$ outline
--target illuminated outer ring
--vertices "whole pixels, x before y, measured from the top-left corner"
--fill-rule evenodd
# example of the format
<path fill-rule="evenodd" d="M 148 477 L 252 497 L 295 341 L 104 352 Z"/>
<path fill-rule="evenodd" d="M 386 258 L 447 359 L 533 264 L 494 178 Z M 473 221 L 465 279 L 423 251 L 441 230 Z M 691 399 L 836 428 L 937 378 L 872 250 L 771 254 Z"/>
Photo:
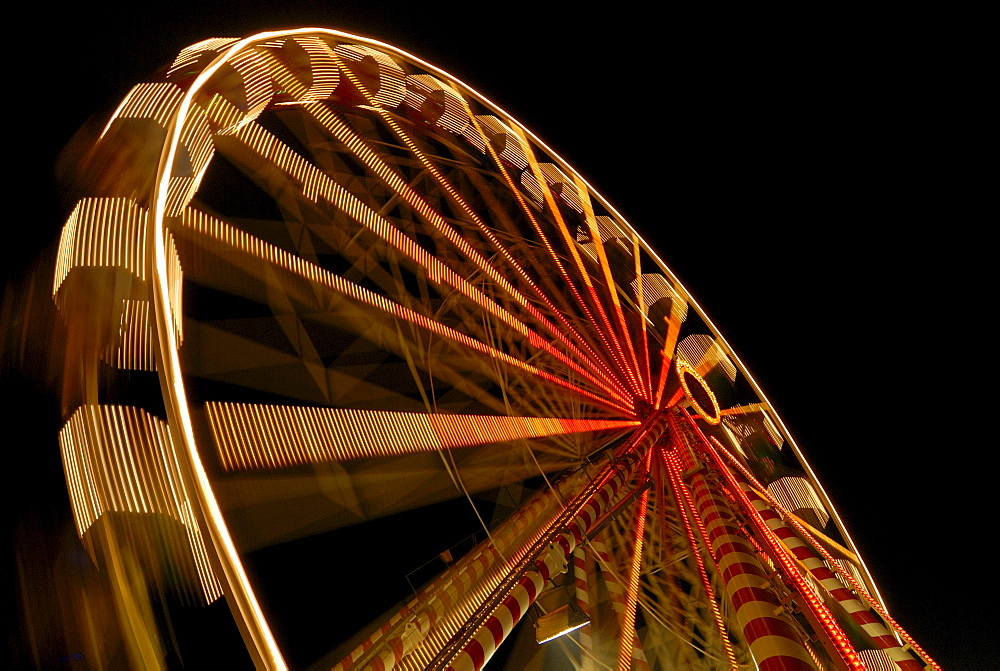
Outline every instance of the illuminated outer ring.
<path fill-rule="evenodd" d="M 697 412 L 699 417 L 711 425 L 718 425 L 721 419 L 721 410 L 714 393 L 708 385 L 692 366 L 678 357 L 676 368 L 681 385 L 687 398 Z M 686 376 L 690 376 L 700 385 L 701 389 L 712 403 L 711 413 L 707 412 L 696 399 L 689 386 Z"/>
<path fill-rule="evenodd" d="M 769 419 L 779 427 L 814 485 L 849 546 L 853 545 L 843 525 L 801 453 L 753 379 L 708 318 L 662 261 L 611 206 L 550 149 L 497 106 L 436 68 L 385 43 L 316 27 L 262 34 L 227 44 L 187 88 L 171 119 L 167 120 L 168 138 L 160 159 L 149 221 L 152 245 L 147 246 L 152 277 L 157 362 L 173 440 L 182 455 L 184 473 L 197 504 L 196 508 L 216 556 L 218 576 L 233 607 L 239 614 L 237 620 L 252 645 L 248 646 L 256 665 L 269 668 L 285 668 L 285 664 L 245 572 L 208 477 L 197 446 L 188 397 L 183 380 L 178 340 L 174 325 L 180 321 L 179 308 L 172 303 L 168 266 L 166 219 L 169 210 L 178 206 L 170 202 L 172 171 L 179 154 L 184 129 L 200 92 L 216 72 L 259 44 L 280 38 L 312 35 L 364 45 L 401 59 L 439 77 L 485 108 L 491 110 L 540 150 L 615 217 L 619 225 L 654 262 L 672 287 L 675 297 L 694 309 L 730 360 L 744 375 L 760 399 Z M 702 411 L 701 416 L 711 424 L 718 424 L 721 413 L 713 394 L 714 420 Z M 689 365 L 684 370 L 695 377 L 711 395 L 711 391 Z M 685 385 L 685 393 L 694 405 L 698 405 Z"/>

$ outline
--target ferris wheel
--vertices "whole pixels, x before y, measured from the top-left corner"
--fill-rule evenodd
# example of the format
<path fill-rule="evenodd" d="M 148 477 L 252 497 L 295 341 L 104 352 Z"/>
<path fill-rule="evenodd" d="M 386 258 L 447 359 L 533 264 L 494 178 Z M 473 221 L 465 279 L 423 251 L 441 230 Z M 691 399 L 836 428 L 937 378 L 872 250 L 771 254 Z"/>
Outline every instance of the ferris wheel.
<path fill-rule="evenodd" d="M 204 41 L 183 50 L 158 81 L 134 86 L 107 123 L 90 159 L 89 194 L 75 206 L 62 232 L 53 293 L 70 331 L 61 449 L 78 533 L 96 560 L 191 603 L 209 604 L 225 597 L 254 664 L 261 668 L 478 669 L 506 662 L 514 669 L 923 668 L 934 663 L 892 619 L 827 496 L 764 394 L 706 315 L 640 235 L 558 155 L 497 106 L 448 74 L 386 44 L 330 30 L 312 28 Z M 153 661 L 162 645 L 156 622 L 144 623 L 128 654 Z"/>

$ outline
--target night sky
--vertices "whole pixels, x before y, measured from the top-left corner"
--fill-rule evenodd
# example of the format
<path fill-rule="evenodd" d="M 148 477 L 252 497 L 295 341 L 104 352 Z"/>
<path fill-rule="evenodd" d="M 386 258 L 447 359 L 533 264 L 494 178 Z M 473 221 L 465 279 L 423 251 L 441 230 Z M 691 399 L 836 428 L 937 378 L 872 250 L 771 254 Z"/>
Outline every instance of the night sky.
<path fill-rule="evenodd" d="M 518 16 L 515 4 L 498 3 L 483 11 L 468 5 L 289 2 L 268 5 L 222 2 L 143 7 L 133 15 L 95 16 L 87 4 L 52 17 L 43 8 L 15 38 L 18 67 L 8 74 L 8 159 L 15 167 L 7 225 L 16 237 L 1 250 L 6 280 L 3 367 L 7 430 L 28 423 L 27 439 L 6 438 L 7 452 L 24 463 L 16 478 L 5 468 L 13 519 L 51 516 L 68 505 L 56 451 L 52 379 L 34 357 L 12 346 L 22 332 L 13 309 L 27 293 L 25 278 L 39 254 L 52 249 L 67 211 L 52 178 L 60 150 L 91 115 L 102 121 L 134 83 L 145 80 L 186 45 L 213 36 L 245 36 L 267 29 L 316 25 L 387 41 L 457 76 L 516 117 L 579 171 L 657 250 L 713 320 L 770 397 L 831 496 L 898 621 L 946 668 L 988 668 L 1000 658 L 984 600 L 994 593 L 985 531 L 980 449 L 983 401 L 964 385 L 979 381 L 981 341 L 969 317 L 968 274 L 959 252 L 967 244 L 960 223 L 946 216 L 948 200 L 928 187 L 934 149 L 945 137 L 926 105 L 938 60 L 933 41 L 911 39 L 889 18 L 837 16 L 723 16 L 714 12 L 639 14 L 618 3 L 605 15 L 570 7 Z"/>

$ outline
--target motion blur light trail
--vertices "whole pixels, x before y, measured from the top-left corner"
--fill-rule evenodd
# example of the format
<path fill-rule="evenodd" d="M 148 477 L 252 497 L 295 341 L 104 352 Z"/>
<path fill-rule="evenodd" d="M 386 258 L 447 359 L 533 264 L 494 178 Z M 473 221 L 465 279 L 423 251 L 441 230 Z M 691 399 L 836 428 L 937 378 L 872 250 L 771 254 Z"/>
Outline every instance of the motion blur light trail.
<path fill-rule="evenodd" d="M 445 72 L 385 44 L 329 30 L 310 28 L 203 41 L 182 51 L 160 81 L 136 85 L 105 127 L 91 158 L 104 168 L 63 228 L 52 292 L 68 330 L 62 453 L 78 534 L 114 589 L 100 622 L 120 631 L 121 648 L 97 659 L 149 667 L 196 653 L 173 633 L 178 603 L 206 606 L 224 595 L 253 664 L 262 668 L 481 669 L 499 649 L 512 668 L 922 668 L 933 663 L 888 615 L 856 548 L 794 441 L 738 357 L 676 278 L 627 222 L 567 164 L 505 112 Z M 451 521 L 433 515 L 470 505 L 485 538 L 458 558 L 432 538 Z M 589 623 L 540 645 L 523 621 L 571 604 Z M 393 587 L 377 557 L 391 557 L 399 576 L 440 551 L 443 573 L 412 589 Z"/>

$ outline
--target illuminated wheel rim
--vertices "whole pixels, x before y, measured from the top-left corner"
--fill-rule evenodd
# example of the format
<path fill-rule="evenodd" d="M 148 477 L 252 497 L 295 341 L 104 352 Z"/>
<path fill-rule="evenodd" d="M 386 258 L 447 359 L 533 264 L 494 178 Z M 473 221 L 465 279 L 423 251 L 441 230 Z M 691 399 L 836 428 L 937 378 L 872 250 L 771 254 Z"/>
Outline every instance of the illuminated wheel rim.
<path fill-rule="evenodd" d="M 88 395 L 61 435 L 64 459 L 81 537 L 107 511 L 143 510 L 168 515 L 184 527 L 193 562 L 188 579 L 206 602 L 224 591 L 256 664 L 281 668 L 287 656 L 245 566 L 255 550 L 457 498 L 540 488 L 511 504 L 512 514 L 479 520 L 500 538 L 520 518 L 540 519 L 563 499 L 551 491 L 618 463 L 608 457 L 655 424 L 664 437 L 645 446 L 617 495 L 624 496 L 573 554 L 569 572 L 592 623 L 575 642 L 541 653 L 588 668 L 588 659 L 693 667 L 759 656 L 731 625 L 717 623 L 734 616 L 713 603 L 710 572 L 697 560 L 697 529 L 683 521 L 694 503 L 680 498 L 680 453 L 700 441 L 745 463 L 768 499 L 852 547 L 828 500 L 770 405 L 728 345 L 664 264 L 623 218 L 560 158 L 498 107 L 442 71 L 385 44 L 328 30 L 307 29 L 201 42 L 183 51 L 161 82 L 133 88 L 104 132 L 104 147 L 163 146 L 156 160 L 139 157 L 114 187 L 78 204 L 63 234 L 54 293 L 69 322 L 88 332 L 80 354 L 115 369 L 157 371 L 164 409 L 111 410 Z M 404 669 L 457 662 L 466 645 L 446 642 L 477 614 L 428 624 L 411 613 L 357 626 L 368 645 L 339 655 L 362 666 L 382 658 Z M 89 428 L 128 425 L 164 455 L 161 464 L 91 488 L 124 492 L 132 479 L 170 481 L 179 495 L 127 505 L 113 495 L 87 499 L 88 461 L 119 448 L 123 464 L 138 448 L 92 440 Z M 128 281 L 103 322 L 79 299 L 81 279 L 110 268 Z M 111 251 L 94 252 L 111 230 L 122 242 Z M 396 539 L 378 538 L 366 552 L 390 552 Z M 420 640 L 398 652 L 406 622 Z M 842 569 L 865 583 L 866 572 L 859 560 Z M 343 581 L 354 580 L 351 563 L 333 569 Z"/>

